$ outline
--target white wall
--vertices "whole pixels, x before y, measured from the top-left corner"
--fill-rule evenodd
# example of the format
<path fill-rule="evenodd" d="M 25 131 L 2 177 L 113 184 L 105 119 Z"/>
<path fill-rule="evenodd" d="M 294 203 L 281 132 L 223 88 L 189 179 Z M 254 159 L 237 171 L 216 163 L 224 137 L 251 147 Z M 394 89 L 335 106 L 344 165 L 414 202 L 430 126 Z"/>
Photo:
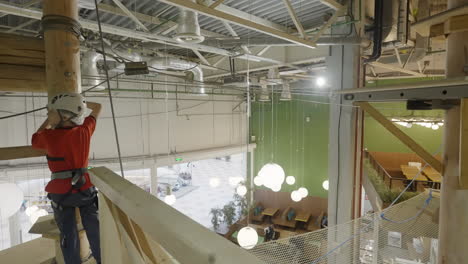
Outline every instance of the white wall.
<path fill-rule="evenodd" d="M 164 100 L 166 93 L 154 93 L 155 99 L 151 99 L 151 93 L 145 92 L 115 92 L 114 104 L 122 155 L 126 157 L 188 151 L 227 146 L 245 144 L 246 132 L 246 114 L 238 111 L 245 111 L 245 103 L 233 110 L 240 102 L 239 97 L 222 95 L 196 96 L 185 94 L 177 94 L 177 100 Z M 94 93 L 87 96 L 88 101 L 95 101 L 103 104 L 103 112 L 97 123 L 97 128 L 92 140 L 90 159 L 115 158 L 117 154 L 114 131 L 109 102 L 106 93 Z M 34 114 L 30 114 L 4 120 L 0 120 L 0 147 L 29 145 L 32 133 L 41 125 L 47 112 L 41 111 Z M 27 98 L 0 97 L 0 115 L 6 115 L 10 112 L 17 113 L 32 109 L 44 106 L 47 100 L 44 95 L 32 98 L 29 94 Z M 111 82 L 111 87 L 122 89 L 139 89 L 149 91 L 152 84 L 125 82 Z M 38 162 L 45 161 L 44 157 L 0 162 L 0 166 Z M 174 90 L 175 86 L 155 84 L 153 88 L 157 90 Z M 168 94 L 169 98 L 175 99 L 175 94 Z M 179 91 L 184 87 L 178 86 Z M 128 97 L 141 97 L 136 99 Z"/>

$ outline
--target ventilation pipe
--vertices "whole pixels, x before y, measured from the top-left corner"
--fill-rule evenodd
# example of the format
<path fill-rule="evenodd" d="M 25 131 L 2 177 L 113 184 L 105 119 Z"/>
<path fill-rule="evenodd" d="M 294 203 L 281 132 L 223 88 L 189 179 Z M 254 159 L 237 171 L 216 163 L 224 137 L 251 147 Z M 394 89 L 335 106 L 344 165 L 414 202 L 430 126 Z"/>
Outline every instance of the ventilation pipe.
<path fill-rule="evenodd" d="M 290 81 L 287 79 L 283 79 L 283 87 L 282 92 L 280 97 L 280 101 L 291 101 L 292 97 L 291 94 L 290 85 Z"/>
<path fill-rule="evenodd" d="M 383 14 L 384 10 L 383 5 L 384 0 L 375 0 L 374 19 L 373 45 L 373 50 L 371 56 L 364 60 L 365 63 L 368 63 L 376 61 L 381 55 L 382 51 L 383 29 Z"/>
<path fill-rule="evenodd" d="M 204 95 L 206 93 L 205 88 L 203 85 L 204 80 L 203 73 L 200 66 L 197 63 L 176 58 L 170 57 L 161 58 L 151 59 L 148 63 L 148 65 L 156 69 L 163 70 L 176 70 L 189 71 L 193 77 L 191 78 L 194 82 L 198 83 L 196 87 L 192 88 L 192 92 L 196 94 Z"/>
<path fill-rule="evenodd" d="M 81 60 L 82 65 L 81 70 L 82 76 L 86 77 L 82 77 L 82 89 L 88 89 L 97 85 L 101 82 L 99 72 L 97 65 L 98 60 L 102 60 L 102 55 L 91 49 L 84 53 L 83 57 Z M 100 85 L 92 89 L 95 90 L 101 90 L 105 89 L 105 85 Z"/>
<path fill-rule="evenodd" d="M 199 43 L 203 42 L 204 38 L 200 32 L 200 28 L 198 20 L 198 13 L 193 11 L 182 8 L 179 8 L 178 26 L 176 30 L 177 34 L 174 37 L 175 40 L 180 43 Z M 197 2 L 194 0 L 190 0 L 188 1 Z"/>
<path fill-rule="evenodd" d="M 261 85 L 261 88 L 259 97 L 258 101 L 261 102 L 265 102 L 270 101 L 270 98 L 268 89 L 268 85 L 263 80 L 260 85 Z"/>

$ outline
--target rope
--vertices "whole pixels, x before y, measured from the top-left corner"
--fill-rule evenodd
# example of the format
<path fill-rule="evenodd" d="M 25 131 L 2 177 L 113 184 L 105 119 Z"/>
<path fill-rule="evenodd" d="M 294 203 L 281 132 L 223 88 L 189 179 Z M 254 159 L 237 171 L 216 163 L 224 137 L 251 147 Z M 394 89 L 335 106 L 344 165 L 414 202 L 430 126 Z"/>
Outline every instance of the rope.
<path fill-rule="evenodd" d="M 110 81 L 108 69 L 107 64 L 107 57 L 105 53 L 102 54 L 103 57 L 105 69 L 106 81 L 108 88 L 108 92 L 111 110 L 112 115 L 113 119 L 113 123 L 115 136 L 117 149 L 118 153 L 119 163 L 122 177 L 125 178 L 124 173 L 121 154 L 120 146 L 117 127 L 116 123 L 115 114 L 112 96 Z M 101 24 L 98 4 L 97 0 L 94 0 L 96 9 L 96 16 L 98 24 L 99 32 L 100 35 L 101 47 L 103 51 L 105 50 L 104 46 L 104 42 Z"/>

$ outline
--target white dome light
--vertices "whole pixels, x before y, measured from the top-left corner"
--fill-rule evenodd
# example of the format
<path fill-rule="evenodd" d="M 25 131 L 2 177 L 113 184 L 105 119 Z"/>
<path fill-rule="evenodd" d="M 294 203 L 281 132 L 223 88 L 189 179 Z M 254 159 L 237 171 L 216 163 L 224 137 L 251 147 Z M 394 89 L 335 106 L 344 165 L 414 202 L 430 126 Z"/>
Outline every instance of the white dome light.
<path fill-rule="evenodd" d="M 220 179 L 215 177 L 211 178 L 210 177 L 209 184 L 210 186 L 214 188 L 218 187 L 220 184 Z"/>
<path fill-rule="evenodd" d="M 0 192 L 1 196 L 0 203 L 0 219 L 6 219 L 15 214 L 20 208 L 22 203 L 23 203 L 24 197 L 22 190 L 15 184 L 11 183 L 0 183 Z"/>
<path fill-rule="evenodd" d="M 286 182 L 288 185 L 292 185 L 294 184 L 296 180 L 294 176 L 287 176 L 286 178 Z"/>
<path fill-rule="evenodd" d="M 35 205 L 34 205 L 32 206 L 31 206 L 27 208 L 26 207 L 25 214 L 30 217 L 35 211 L 39 210 L 39 207 Z"/>
<path fill-rule="evenodd" d="M 169 205 L 173 205 L 176 201 L 176 196 L 173 194 L 169 194 L 171 195 L 166 195 L 164 199 L 164 202 L 168 204 Z"/>
<path fill-rule="evenodd" d="M 326 180 L 322 183 L 322 186 L 324 189 L 328 191 L 329 189 L 329 182 L 330 181 Z"/>
<path fill-rule="evenodd" d="M 298 189 L 298 191 L 300 194 L 302 198 L 308 197 L 307 196 L 308 194 L 308 190 L 306 188 L 302 187 Z"/>
<path fill-rule="evenodd" d="M 271 190 L 275 192 L 279 192 L 281 189 L 281 185 L 276 185 L 272 187 Z"/>
<path fill-rule="evenodd" d="M 268 163 L 262 167 L 258 174 L 258 177 L 261 177 L 263 181 L 263 185 L 271 189 L 275 188 L 276 189 L 283 184 L 283 183 L 285 179 L 285 173 L 283 169 L 280 165 L 273 163 Z"/>
<path fill-rule="evenodd" d="M 263 180 L 260 176 L 256 176 L 255 178 L 254 176 L 254 184 L 257 186 L 262 186 L 263 184 Z"/>
<path fill-rule="evenodd" d="M 299 202 L 302 198 L 300 193 L 298 193 L 300 192 L 296 190 L 292 192 L 291 193 L 291 199 L 295 202 Z"/>
<path fill-rule="evenodd" d="M 439 125 L 435 124 L 434 124 L 430 127 L 434 130 L 438 130 L 439 129 Z"/>
<path fill-rule="evenodd" d="M 241 196 L 242 196 L 246 195 L 247 191 L 247 190 L 246 186 L 242 185 L 238 186 L 236 189 L 236 193 Z"/>
<path fill-rule="evenodd" d="M 244 227 L 239 231 L 237 239 L 240 246 L 246 249 L 250 249 L 254 248 L 258 241 L 258 235 L 255 229 L 254 229 L 250 227 Z"/>
<path fill-rule="evenodd" d="M 319 87 L 323 87 L 326 83 L 326 79 L 322 77 L 318 77 L 316 80 L 316 85 Z"/>
<path fill-rule="evenodd" d="M 30 220 L 32 224 L 35 224 L 38 219 L 43 216 L 47 216 L 48 214 L 48 212 L 47 211 L 43 209 L 41 209 L 34 211 L 30 216 Z"/>

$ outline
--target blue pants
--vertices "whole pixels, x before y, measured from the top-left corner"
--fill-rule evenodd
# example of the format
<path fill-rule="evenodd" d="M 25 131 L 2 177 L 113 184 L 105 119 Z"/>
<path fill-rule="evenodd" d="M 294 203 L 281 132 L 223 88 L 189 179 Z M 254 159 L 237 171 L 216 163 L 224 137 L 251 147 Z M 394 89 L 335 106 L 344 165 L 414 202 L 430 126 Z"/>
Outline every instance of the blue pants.
<path fill-rule="evenodd" d="M 79 239 L 76 221 L 75 208 L 79 208 L 83 226 L 86 232 L 92 253 L 97 262 L 101 264 L 100 243 L 99 223 L 98 214 L 98 209 L 95 202 L 96 196 L 95 192 L 92 190 L 87 190 L 80 193 L 69 194 L 65 195 L 61 194 L 49 194 L 49 197 L 53 202 L 54 217 L 60 231 L 61 247 L 64 258 L 66 264 L 81 264 Z"/>

